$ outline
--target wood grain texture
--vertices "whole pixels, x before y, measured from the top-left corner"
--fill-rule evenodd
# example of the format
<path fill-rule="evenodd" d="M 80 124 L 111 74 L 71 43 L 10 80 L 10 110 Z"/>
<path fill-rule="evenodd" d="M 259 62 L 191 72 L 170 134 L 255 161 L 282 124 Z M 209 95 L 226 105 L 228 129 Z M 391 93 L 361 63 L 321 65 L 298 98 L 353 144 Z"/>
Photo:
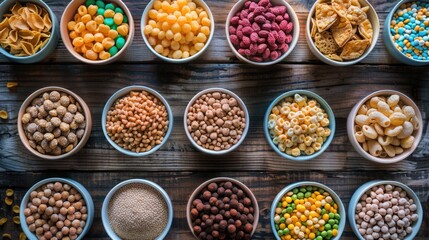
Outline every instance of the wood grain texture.
<path fill-rule="evenodd" d="M 338 194 L 347 210 L 350 198 L 356 189 L 362 184 L 368 181 L 381 178 L 394 180 L 403 182 L 413 189 L 420 198 L 425 214 L 424 220 L 418 236 L 414 240 L 423 240 L 429 238 L 428 220 L 429 214 L 428 196 L 429 184 L 427 180 L 428 171 L 419 171 L 404 173 L 385 173 L 382 177 L 376 172 L 342 173 L 329 173 L 296 171 L 285 173 L 267 173 L 263 172 L 241 173 L 234 172 L 214 173 L 169 172 L 159 173 L 140 173 L 136 172 L 114 173 L 45 172 L 41 173 L 10 173 L 4 174 L 5 178 L 0 180 L 0 196 L 3 196 L 5 189 L 11 187 L 16 191 L 15 202 L 19 203 L 26 191 L 36 182 L 45 178 L 58 176 L 72 178 L 83 184 L 91 194 L 95 205 L 95 219 L 91 229 L 85 239 L 109 239 L 103 228 L 101 221 L 101 209 L 102 203 L 109 190 L 122 181 L 134 178 L 144 178 L 155 182 L 164 188 L 169 195 L 173 203 L 174 215 L 173 225 L 166 239 L 173 240 L 193 239 L 186 220 L 186 204 L 192 192 L 201 183 L 211 178 L 222 176 L 234 177 L 248 186 L 253 192 L 257 199 L 260 210 L 259 224 L 253 239 L 274 239 L 270 225 L 270 210 L 272 202 L 275 197 L 282 188 L 291 183 L 301 181 L 316 181 L 325 184 Z M 341 238 L 345 240 L 356 239 L 348 224 Z M 11 232 L 17 234 L 18 228 L 9 222 L 0 232 Z M 0 208 L 0 214 L 11 216 L 10 208 Z"/>

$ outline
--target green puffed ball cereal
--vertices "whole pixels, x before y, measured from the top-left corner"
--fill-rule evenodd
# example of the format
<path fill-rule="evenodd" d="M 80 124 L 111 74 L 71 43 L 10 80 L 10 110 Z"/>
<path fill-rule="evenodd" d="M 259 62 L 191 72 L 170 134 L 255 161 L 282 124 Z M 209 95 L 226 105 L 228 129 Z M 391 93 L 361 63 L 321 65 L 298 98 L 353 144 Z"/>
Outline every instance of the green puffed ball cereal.
<path fill-rule="evenodd" d="M 113 56 L 117 54 L 118 52 L 118 48 L 115 46 L 114 46 L 110 48 L 109 51 L 110 55 Z"/>
<path fill-rule="evenodd" d="M 103 8 L 98 8 L 97 12 L 97 16 L 98 15 L 104 16 L 105 9 Z"/>
<path fill-rule="evenodd" d="M 105 7 L 106 9 L 115 10 L 115 6 L 111 3 L 107 4 L 106 5 Z"/>
<path fill-rule="evenodd" d="M 112 30 L 117 30 L 117 27 L 119 27 L 115 24 L 114 23 L 111 27 Z"/>
<path fill-rule="evenodd" d="M 123 12 L 122 8 L 118 7 L 116 7 L 114 11 L 116 12 L 114 13 L 119 13 L 124 14 L 124 10 Z"/>
<path fill-rule="evenodd" d="M 87 0 L 85 4 L 87 7 L 91 5 L 94 5 L 95 4 L 95 0 Z"/>
<path fill-rule="evenodd" d="M 124 15 L 123 18 L 123 23 L 128 23 L 128 19 L 126 15 Z"/>
<path fill-rule="evenodd" d="M 98 0 L 98 2 L 97 0 L 95 4 L 100 8 L 103 8 L 104 10 L 105 6 L 105 3 L 102 1 Z"/>
<path fill-rule="evenodd" d="M 122 37 L 118 37 L 116 40 L 116 46 L 118 49 L 122 49 L 124 47 L 125 43 L 125 39 Z"/>
<path fill-rule="evenodd" d="M 114 24 L 114 22 L 113 18 L 105 18 L 104 20 L 104 24 L 110 26 Z"/>

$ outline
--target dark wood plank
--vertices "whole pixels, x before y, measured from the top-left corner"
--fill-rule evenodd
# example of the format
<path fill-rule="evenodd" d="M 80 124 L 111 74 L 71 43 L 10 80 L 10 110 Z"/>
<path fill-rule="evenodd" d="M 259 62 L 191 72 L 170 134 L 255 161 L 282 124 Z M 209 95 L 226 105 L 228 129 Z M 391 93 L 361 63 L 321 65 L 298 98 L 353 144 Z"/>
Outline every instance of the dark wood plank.
<path fill-rule="evenodd" d="M 215 20 L 215 33 L 213 41 L 207 51 L 200 59 L 205 62 L 238 62 L 227 43 L 225 32 L 225 21 L 230 10 L 236 1 L 224 0 L 208 0 L 207 3 L 210 7 L 213 13 Z M 118 60 L 121 62 L 137 62 L 141 63 L 156 62 L 161 62 L 157 57 L 150 52 L 145 44 L 141 35 L 140 26 L 141 16 L 145 7 L 149 1 L 127 0 L 126 3 L 132 13 L 135 23 L 135 35 L 133 43 L 127 51 L 125 56 Z M 305 36 L 305 26 L 309 10 L 315 1 L 305 0 L 306 1 L 293 0 L 288 1 L 296 12 L 300 21 L 300 34 L 298 44 L 291 54 L 282 63 L 307 63 L 318 64 L 322 63 L 309 51 Z M 369 56 L 360 63 L 364 64 L 397 64 L 397 62 L 389 55 L 384 46 L 381 36 L 382 28 L 380 29 L 380 37 L 375 48 Z M 67 62 L 79 63 L 67 50 L 61 40 L 58 47 L 50 57 L 45 60 L 44 64 Z M 380 21 L 380 25 L 382 26 L 389 10 L 394 4 L 394 2 L 379 0 L 370 1 L 378 13 Z M 66 6 L 69 1 L 59 1 L 49 0 L 45 2 L 54 10 L 59 21 Z M 10 63 L 2 54 L 0 57 L 0 63 Z"/>
<path fill-rule="evenodd" d="M 403 182 L 412 188 L 420 198 L 425 213 L 425 217 L 417 239 L 421 240 L 429 238 L 428 220 L 429 214 L 429 208 L 427 192 L 429 191 L 429 182 L 427 178 L 429 171 L 419 171 L 404 173 L 385 173 L 381 176 L 378 172 L 359 172 L 359 175 L 352 173 L 324 173 L 295 171 L 286 173 L 258 172 L 241 173 L 233 172 L 203 173 L 197 172 L 193 173 L 161 172 L 154 173 L 142 172 L 112 173 L 88 172 L 89 173 L 73 172 L 15 173 L 4 174 L 0 181 L 0 196 L 4 195 L 5 189 L 11 187 L 16 191 L 15 202 L 19 203 L 28 188 L 38 181 L 45 178 L 59 176 L 72 178 L 80 182 L 88 189 L 92 196 L 95 204 L 95 218 L 91 229 L 85 239 L 108 239 L 101 222 L 101 207 L 105 196 L 110 189 L 118 183 L 125 180 L 135 178 L 144 178 L 156 182 L 166 190 L 173 202 L 174 214 L 173 225 L 166 239 L 193 239 L 186 221 L 186 205 L 190 195 L 197 186 L 210 178 L 222 176 L 233 177 L 247 185 L 254 193 L 260 208 L 260 217 L 259 224 L 253 239 L 274 239 L 271 230 L 269 213 L 273 199 L 284 186 L 297 181 L 316 181 L 325 184 L 337 192 L 347 209 L 350 198 L 355 190 L 362 184 L 371 180 L 382 178 Z M 0 229 L 0 233 L 9 232 L 17 236 L 18 227 L 8 222 L 4 227 Z M 345 240 L 356 239 L 347 222 L 345 231 L 341 238 Z M 0 215 L 10 214 L 10 210 L 1 203 Z"/>
<path fill-rule="evenodd" d="M 399 163 L 386 166 L 372 163 L 359 156 L 349 144 L 346 129 L 346 119 L 351 107 L 363 97 L 376 90 L 385 89 L 395 89 L 403 92 L 416 100 L 425 118 L 428 111 L 429 77 L 424 68 L 381 66 L 357 66 L 341 69 L 327 66 L 299 65 L 277 65 L 267 69 L 254 68 L 248 65 L 235 64 L 181 65 L 115 65 L 96 67 L 84 65 L 70 65 L 63 67 L 57 65 L 37 66 L 0 66 L 1 77 L 0 84 L 0 108 L 8 110 L 11 118 L 0 125 L 0 168 L 4 170 L 23 171 L 27 170 L 34 171 L 49 169 L 101 171 L 118 170 L 179 171 L 224 171 L 229 169 L 236 171 L 249 171 L 268 170 L 273 171 L 298 170 L 304 167 L 311 170 L 341 170 L 345 171 L 364 170 L 421 170 L 429 168 L 427 142 L 423 142 L 415 156 Z M 81 96 L 91 108 L 93 117 L 93 130 L 90 140 L 81 152 L 65 161 L 46 161 L 35 158 L 24 148 L 17 135 L 16 122 L 17 113 L 23 100 L 36 89 L 50 85 L 57 85 L 68 88 Z M 282 93 L 294 89 L 308 89 L 317 93 L 326 99 L 333 109 L 337 120 L 337 128 L 334 140 L 329 149 L 311 164 L 288 161 L 276 155 L 266 142 L 263 134 L 262 119 L 269 102 Z M 110 95 L 121 88 L 133 84 L 145 85 L 154 88 L 163 94 L 172 107 L 174 116 L 174 127 L 170 140 L 157 152 L 145 158 L 133 158 L 122 155 L 107 143 L 101 130 L 101 111 Z M 225 156 L 215 157 L 205 155 L 193 149 L 184 132 L 183 125 L 184 109 L 195 93 L 210 87 L 224 87 L 233 91 L 243 98 L 249 110 L 251 118 L 251 129 L 243 144 L 234 152 Z M 13 91 L 6 90 L 5 83 L 9 81 L 18 81 L 20 85 Z M 427 121 L 422 126 L 426 127 Z"/>

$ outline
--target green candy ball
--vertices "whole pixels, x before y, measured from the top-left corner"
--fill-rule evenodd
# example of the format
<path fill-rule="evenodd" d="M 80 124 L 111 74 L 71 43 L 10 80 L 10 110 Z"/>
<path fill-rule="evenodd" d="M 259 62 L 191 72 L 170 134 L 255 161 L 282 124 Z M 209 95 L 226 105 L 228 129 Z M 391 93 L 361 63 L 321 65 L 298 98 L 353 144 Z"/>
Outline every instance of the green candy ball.
<path fill-rule="evenodd" d="M 114 24 L 114 22 L 113 18 L 105 18 L 104 20 L 104 24 L 110 26 Z"/>
<path fill-rule="evenodd" d="M 100 8 L 103 8 L 104 10 L 105 6 L 105 3 L 102 1 L 98 0 L 98 2 L 97 0 L 95 4 Z"/>
<path fill-rule="evenodd" d="M 95 4 L 95 0 L 87 0 L 85 4 L 87 7 L 91 5 L 94 5 Z"/>
<path fill-rule="evenodd" d="M 110 48 L 109 51 L 110 55 L 113 56 L 117 54 L 119 50 L 118 49 L 116 46 L 114 46 Z"/>
<path fill-rule="evenodd" d="M 98 8 L 97 12 L 97 16 L 98 15 L 104 16 L 105 9 L 103 8 Z"/>
<path fill-rule="evenodd" d="M 106 9 L 115 10 L 115 6 L 111 3 L 107 4 L 106 5 L 105 7 Z"/>
<path fill-rule="evenodd" d="M 112 30 L 117 30 L 117 27 L 119 27 L 115 24 L 114 23 L 111 27 Z"/>
<path fill-rule="evenodd" d="M 128 23 L 128 19 L 126 15 L 124 15 L 123 18 L 123 23 Z"/>
<path fill-rule="evenodd" d="M 125 39 L 122 37 L 118 37 L 116 40 L 116 46 L 118 49 L 122 49 L 124 47 L 125 43 Z"/>
<path fill-rule="evenodd" d="M 114 11 L 116 12 L 114 13 L 119 13 L 124 14 L 124 12 L 120 7 L 116 7 Z"/>

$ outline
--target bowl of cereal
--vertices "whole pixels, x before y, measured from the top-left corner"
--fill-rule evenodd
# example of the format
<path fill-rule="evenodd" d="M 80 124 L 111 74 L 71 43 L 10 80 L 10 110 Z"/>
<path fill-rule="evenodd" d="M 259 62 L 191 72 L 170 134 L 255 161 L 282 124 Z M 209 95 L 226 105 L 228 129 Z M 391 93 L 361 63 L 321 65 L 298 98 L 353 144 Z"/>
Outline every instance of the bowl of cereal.
<path fill-rule="evenodd" d="M 316 1 L 309 13 L 306 24 L 306 37 L 308 45 L 312 53 L 320 60 L 328 64 L 335 66 L 348 66 L 359 62 L 365 58 L 374 48 L 378 39 L 380 30 L 379 20 L 376 12 L 372 5 L 366 0 L 351 0 L 347 1 L 335 0 L 331 2 L 321 1 Z"/>
<path fill-rule="evenodd" d="M 428 9 L 427 1 L 421 1 L 403 0 L 398 2 L 391 10 L 387 16 L 384 24 L 383 39 L 388 52 L 397 60 L 405 64 L 418 66 L 427 65 L 429 64 L 429 57 L 428 53 L 429 47 L 429 38 L 427 35 L 428 29 L 425 23 L 429 21 L 429 17 L 425 14 Z M 412 10 L 413 14 L 408 13 Z M 414 17 L 414 10 L 416 14 Z"/>
<path fill-rule="evenodd" d="M 159 185 L 151 181 L 143 179 L 129 179 L 118 184 L 109 191 L 102 204 L 101 216 L 103 225 L 109 237 L 114 240 L 127 239 L 164 239 L 167 235 L 171 227 L 173 219 L 173 205 L 166 191 Z"/>
<path fill-rule="evenodd" d="M 357 103 L 353 108 L 348 116 L 347 123 L 347 129 L 348 137 L 352 145 L 361 156 L 369 160 L 380 163 L 393 163 L 398 162 L 411 155 L 418 145 L 422 137 L 423 128 L 422 125 L 423 122 L 421 114 L 416 104 L 408 97 L 403 93 L 391 90 L 381 90 L 370 94 Z"/>
<path fill-rule="evenodd" d="M 259 216 L 259 208 L 257 200 L 251 190 L 241 182 L 235 179 L 223 177 L 218 177 L 206 181 L 196 188 L 190 197 L 187 204 L 186 211 L 187 223 L 192 233 L 196 239 L 219 239 L 219 236 L 225 235 L 225 239 L 237 239 L 250 239 L 255 232 L 258 226 Z M 219 229 L 204 226 L 210 226 L 218 223 Z M 214 219 L 206 217 L 207 212 L 214 216 Z"/>
<path fill-rule="evenodd" d="M 209 88 L 198 93 L 192 98 L 185 109 L 184 118 L 184 126 L 187 137 L 194 147 L 202 152 L 213 155 L 220 155 L 228 153 L 236 149 L 243 141 L 249 129 L 249 113 L 243 101 L 234 93 L 226 89 L 220 88 Z"/>
<path fill-rule="evenodd" d="M 359 240 L 372 239 L 394 239 L 413 240 L 417 235 L 422 224 L 424 212 L 418 197 L 414 191 L 406 185 L 400 182 L 385 180 L 375 180 L 366 183 L 359 187 L 354 193 L 349 203 L 348 214 L 349 223 L 353 231 Z"/>
<path fill-rule="evenodd" d="M 129 86 L 119 90 L 111 96 L 103 108 L 102 117 L 102 129 L 105 136 L 109 143 L 117 150 L 122 153 L 130 156 L 139 157 L 148 155 L 158 150 L 168 139 L 171 133 L 173 126 L 173 115 L 170 107 L 167 101 L 156 91 L 148 87 L 142 86 Z"/>
<path fill-rule="evenodd" d="M 77 59 L 85 63 L 99 65 L 112 63 L 124 55 L 126 50 L 131 44 L 135 33 L 134 26 L 134 21 L 131 13 L 125 4 L 122 0 L 72 0 L 65 9 L 60 22 L 61 30 L 61 37 L 68 51 Z"/>
<path fill-rule="evenodd" d="M 94 204 L 91 195 L 85 187 L 75 180 L 64 178 L 47 178 L 33 185 L 26 193 L 21 201 L 20 210 L 20 219 L 22 230 L 28 238 L 32 240 L 37 239 L 50 239 L 54 238 L 61 239 L 73 239 L 82 240 L 89 231 L 93 222 L 94 214 Z M 48 222 L 46 219 L 50 219 Z"/>
<path fill-rule="evenodd" d="M 295 90 L 284 93 L 272 101 L 265 114 L 263 124 L 265 136 L 269 144 L 277 154 L 287 159 L 292 160 L 303 161 L 312 159 L 323 153 L 328 147 L 334 137 L 336 124 L 334 115 L 332 110 L 326 101 L 318 95 L 310 91 L 302 90 Z"/>
<path fill-rule="evenodd" d="M 185 63 L 196 59 L 202 55 L 207 49 L 213 38 L 215 26 L 214 18 L 208 5 L 202 0 L 180 0 L 166 1 L 168 0 L 158 1 L 152 0 L 147 5 L 142 15 L 141 22 L 141 31 L 144 42 L 152 53 L 161 59 L 168 62 L 175 63 Z"/>
<path fill-rule="evenodd" d="M 20 1 L 14 0 L 6 0 L 0 3 L 0 15 L 2 18 L 0 21 L 0 52 L 9 59 L 16 62 L 28 64 L 41 61 L 48 57 L 55 49 L 58 43 L 59 37 L 59 24 L 55 14 L 43 0 L 24 0 Z M 22 18 L 23 13 L 30 17 Z"/>
<path fill-rule="evenodd" d="M 298 42 L 299 34 L 299 21 L 295 12 L 286 0 L 262 0 L 258 2 L 247 0 L 239 0 L 230 11 L 227 17 L 225 28 L 228 43 L 235 56 L 240 60 L 258 66 L 265 66 L 274 64 L 279 62 L 286 58 L 293 50 Z"/>
<path fill-rule="evenodd" d="M 277 240 L 294 238 L 295 239 L 316 239 L 339 240 L 344 230 L 346 221 L 346 212 L 343 204 L 340 198 L 332 189 L 321 183 L 304 181 L 291 184 L 282 189 L 275 198 L 271 206 L 270 219 L 271 228 L 274 235 Z M 306 222 L 305 230 L 296 225 L 291 225 L 295 228 L 290 229 L 288 224 L 296 222 Z M 312 229 L 310 226 L 314 226 Z"/>
<path fill-rule="evenodd" d="M 23 103 L 19 111 L 17 124 L 19 137 L 26 148 L 33 154 L 41 158 L 52 160 L 60 159 L 68 157 L 76 153 L 82 149 L 88 140 L 92 129 L 92 119 L 90 110 L 84 100 L 74 93 L 67 89 L 54 86 L 50 86 L 38 90 L 31 94 Z"/>

